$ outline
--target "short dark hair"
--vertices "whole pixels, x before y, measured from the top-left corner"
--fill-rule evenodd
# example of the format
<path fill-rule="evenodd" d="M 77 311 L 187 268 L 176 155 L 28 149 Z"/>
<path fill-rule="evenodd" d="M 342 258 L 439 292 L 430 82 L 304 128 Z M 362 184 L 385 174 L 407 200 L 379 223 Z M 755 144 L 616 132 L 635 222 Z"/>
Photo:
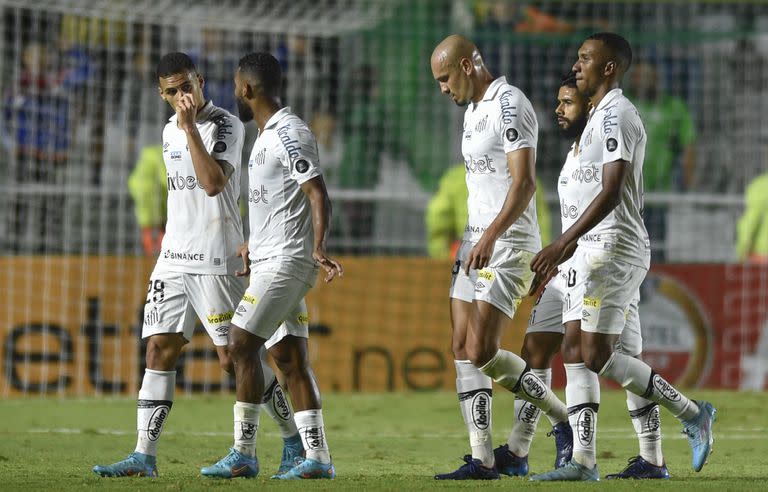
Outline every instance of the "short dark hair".
<path fill-rule="evenodd" d="M 561 82 L 560 87 L 577 88 L 576 78 L 576 74 L 574 71 L 570 71 L 561 77 Z"/>
<path fill-rule="evenodd" d="M 628 70 L 632 61 L 632 50 L 630 44 L 625 38 L 618 34 L 609 32 L 600 32 L 592 35 L 587 38 L 589 40 L 596 40 L 600 41 L 608 48 L 611 53 L 611 56 L 615 57 L 622 74 Z"/>
<path fill-rule="evenodd" d="M 280 64 L 274 56 L 266 52 L 254 52 L 246 55 L 240 59 L 238 66 L 241 73 L 257 78 L 260 82 L 264 91 L 268 96 L 275 97 L 279 96 L 282 85 L 283 76 Z"/>
<path fill-rule="evenodd" d="M 193 61 L 187 54 L 180 52 L 173 52 L 165 55 L 160 59 L 156 69 L 156 74 L 157 78 L 164 78 L 175 74 L 187 72 L 197 73 L 197 70 Z"/>

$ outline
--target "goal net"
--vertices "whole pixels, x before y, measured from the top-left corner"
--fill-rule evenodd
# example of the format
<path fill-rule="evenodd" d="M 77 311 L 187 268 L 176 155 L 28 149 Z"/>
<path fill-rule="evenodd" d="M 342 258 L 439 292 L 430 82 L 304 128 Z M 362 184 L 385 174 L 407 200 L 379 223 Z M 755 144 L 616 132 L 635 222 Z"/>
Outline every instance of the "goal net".
<path fill-rule="evenodd" d="M 651 236 L 654 266 L 642 291 L 646 358 L 685 385 L 764 388 L 768 379 L 768 330 L 764 330 L 768 297 L 768 212 L 767 155 L 768 6 L 761 2 L 664 1 L 656 2 L 453 0 L 264 0 L 184 1 L 178 0 L 0 0 L 0 253 L 0 335 L 3 339 L 1 395 L 134 393 L 142 370 L 141 321 L 147 281 L 157 253 L 165 215 L 166 175 L 157 151 L 170 109 L 159 97 L 153 68 L 164 53 L 178 50 L 191 54 L 205 80 L 206 97 L 234 113 L 233 73 L 240 56 L 256 49 L 274 53 L 286 74 L 282 101 L 308 122 L 317 137 L 322 167 L 335 209 L 329 248 L 345 262 L 347 273 L 339 284 L 314 288 L 309 297 L 313 362 L 324 389 L 350 391 L 450 388 L 453 383 L 447 298 L 452 249 L 463 231 L 460 136 L 463 112 L 439 92 L 428 66 L 434 44 L 454 31 L 474 39 L 489 69 L 525 91 L 537 111 L 540 129 L 537 162 L 540 221 L 545 241 L 560 232 L 560 209 L 555 182 L 569 145 L 558 134 L 553 115 L 560 78 L 572 66 L 578 46 L 589 33 L 606 30 L 622 33 L 633 45 L 634 61 L 623 87 L 642 115 L 649 139 L 645 165 L 645 218 Z M 179 387 L 188 391 L 229 391 L 233 382 L 221 373 L 210 341 L 201 330 L 191 341 L 180 364 Z M 527 321 L 520 315 L 504 342 L 517 349 Z M 255 139 L 255 128 L 247 127 L 247 139 Z"/>

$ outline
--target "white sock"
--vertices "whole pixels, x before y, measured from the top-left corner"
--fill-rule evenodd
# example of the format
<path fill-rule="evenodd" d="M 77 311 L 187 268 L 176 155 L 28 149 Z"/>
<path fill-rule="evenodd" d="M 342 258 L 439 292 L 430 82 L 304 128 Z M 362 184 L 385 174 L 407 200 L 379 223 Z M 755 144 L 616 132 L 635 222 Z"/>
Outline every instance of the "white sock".
<path fill-rule="evenodd" d="M 324 464 L 331 464 L 331 458 L 325 437 L 322 413 L 322 409 L 313 409 L 311 410 L 296 411 L 295 415 L 295 419 L 302 441 L 303 446 L 306 452 L 306 458 L 315 460 Z"/>
<path fill-rule="evenodd" d="M 586 368 L 584 362 L 564 365 L 567 377 L 566 394 L 566 400 L 568 407 L 569 420 L 573 433 L 573 460 L 589 468 L 594 468 L 596 461 L 597 418 L 600 400 L 600 388 L 597 374 Z"/>
<path fill-rule="evenodd" d="M 247 456 L 256 457 L 256 439 L 259 422 L 260 411 L 261 405 L 245 402 L 237 401 L 234 405 L 234 449 Z"/>
<path fill-rule="evenodd" d="M 290 403 L 276 377 L 273 377 L 272 383 L 267 386 L 262 402 L 262 407 L 277 425 L 280 431 L 281 437 L 285 439 L 295 436 L 298 432 L 294 417 L 293 409 Z"/>
<path fill-rule="evenodd" d="M 175 384 L 176 371 L 158 371 L 146 368 L 142 383 L 138 394 L 137 411 L 137 426 L 138 436 L 135 451 L 143 454 L 157 456 L 157 444 L 166 422 L 173 403 Z"/>
<path fill-rule="evenodd" d="M 510 451 L 520 457 L 527 456 L 529 452 L 531 443 L 534 436 L 541 413 L 540 409 L 533 404 L 524 400 L 519 397 L 515 397 L 514 407 L 515 417 L 512 430 L 509 435 L 507 441 Z M 544 369 L 534 369 L 530 370 L 548 387 L 551 387 L 551 368 Z"/>
<path fill-rule="evenodd" d="M 511 391 L 525 400 L 534 404 L 557 423 L 567 422 L 568 418 L 565 404 L 559 400 L 555 394 L 549 389 L 539 377 L 530 370 L 523 359 L 511 352 L 500 349 L 489 362 L 484 365 L 480 370 L 502 386 Z"/>
<path fill-rule="evenodd" d="M 659 375 L 654 372 L 647 364 L 640 360 L 614 351 L 611 356 L 599 374 L 615 381 L 627 390 L 657 403 L 670 411 L 673 415 L 681 420 L 690 420 L 697 416 L 699 412 L 698 406 L 681 393 Z"/>
<path fill-rule="evenodd" d="M 648 462 L 657 466 L 661 466 L 664 462 L 661 444 L 661 432 L 659 407 L 656 403 L 646 399 L 627 390 L 627 407 L 639 441 L 639 452 L 641 457 Z"/>
<path fill-rule="evenodd" d="M 494 462 L 491 431 L 492 427 L 492 380 L 483 374 L 468 360 L 455 360 L 455 364 L 457 375 L 456 384 L 461 412 L 468 430 L 472 452 L 472 457 L 481 460 L 484 466 L 489 467 L 494 466 Z"/>

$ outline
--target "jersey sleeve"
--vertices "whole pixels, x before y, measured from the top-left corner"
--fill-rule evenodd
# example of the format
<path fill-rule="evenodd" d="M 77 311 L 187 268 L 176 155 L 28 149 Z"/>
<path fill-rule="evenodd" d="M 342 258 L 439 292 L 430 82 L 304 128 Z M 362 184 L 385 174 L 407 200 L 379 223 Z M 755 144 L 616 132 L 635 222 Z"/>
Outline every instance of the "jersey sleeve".
<path fill-rule="evenodd" d="M 295 128 L 289 125 L 278 129 L 278 136 L 280 137 L 281 159 L 284 166 L 288 168 L 290 177 L 296 181 L 300 185 L 307 181 L 321 175 L 319 164 L 319 158 L 316 140 L 313 134 L 307 128 Z"/>
<path fill-rule="evenodd" d="M 535 148 L 537 137 L 537 125 L 535 115 L 527 100 L 509 89 L 499 96 L 499 115 L 497 123 L 497 127 L 505 153 L 513 152 L 522 148 Z"/>
<path fill-rule="evenodd" d="M 211 155 L 215 160 L 229 163 L 232 167 L 224 166 L 224 171 L 227 177 L 231 176 L 235 168 L 239 168 L 241 164 L 243 143 L 244 141 L 244 126 L 238 119 L 231 115 L 222 115 L 215 118 L 214 122 L 216 126 L 213 132 L 213 144 L 211 150 Z"/>
<path fill-rule="evenodd" d="M 602 146 L 602 164 L 623 160 L 630 162 L 642 135 L 642 125 L 637 111 L 633 108 L 621 110 L 614 108 L 606 108 L 600 135 Z"/>

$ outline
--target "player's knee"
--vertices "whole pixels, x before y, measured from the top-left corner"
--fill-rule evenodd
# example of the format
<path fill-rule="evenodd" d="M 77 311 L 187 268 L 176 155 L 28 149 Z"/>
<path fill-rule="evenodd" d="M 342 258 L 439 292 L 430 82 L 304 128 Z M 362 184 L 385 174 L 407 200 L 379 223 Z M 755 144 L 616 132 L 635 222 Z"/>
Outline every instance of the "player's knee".
<path fill-rule="evenodd" d="M 291 379 L 295 377 L 300 377 L 305 376 L 309 373 L 310 365 L 308 358 L 294 352 L 293 357 L 288 358 L 274 359 L 279 370 L 284 374 L 287 379 Z"/>
<path fill-rule="evenodd" d="M 453 340 L 451 346 L 452 353 L 455 360 L 467 360 L 468 356 L 467 355 L 465 341 L 463 340 Z"/>
<path fill-rule="evenodd" d="M 219 365 L 223 371 L 230 375 L 234 374 L 234 365 L 231 357 L 227 354 L 228 355 L 220 355 L 219 360 Z"/>
<path fill-rule="evenodd" d="M 155 370 L 169 371 L 173 369 L 181 349 L 174 344 L 168 344 L 155 337 L 150 337 L 147 343 L 145 358 L 147 368 Z"/>
<path fill-rule="evenodd" d="M 569 364 L 579 363 L 582 362 L 581 347 L 577 344 L 563 344 L 562 351 L 563 362 Z"/>
<path fill-rule="evenodd" d="M 611 351 L 598 348 L 593 349 L 595 350 L 587 350 L 582 354 L 585 366 L 590 370 L 596 373 L 600 372 L 607 362 L 611 355 Z"/>
<path fill-rule="evenodd" d="M 476 367 L 480 367 L 486 364 L 494 356 L 498 349 L 494 344 L 482 343 L 476 343 L 468 344 L 466 352 L 469 359 Z"/>

